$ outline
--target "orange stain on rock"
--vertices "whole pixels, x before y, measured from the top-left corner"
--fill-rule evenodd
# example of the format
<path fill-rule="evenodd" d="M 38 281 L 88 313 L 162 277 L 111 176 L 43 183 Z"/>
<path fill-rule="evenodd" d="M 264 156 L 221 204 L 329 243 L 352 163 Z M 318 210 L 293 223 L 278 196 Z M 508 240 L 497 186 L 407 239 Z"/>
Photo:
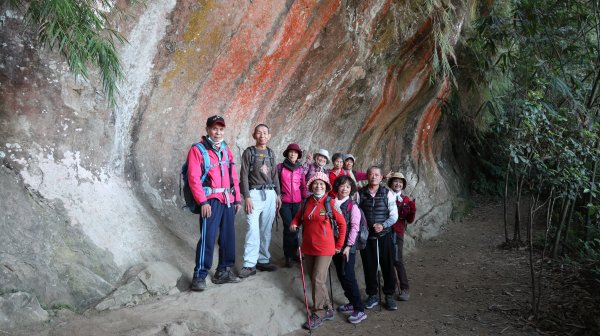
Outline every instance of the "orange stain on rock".
<path fill-rule="evenodd" d="M 438 91 L 435 97 L 428 105 L 425 109 L 418 123 L 416 130 L 416 140 L 413 145 L 412 152 L 412 158 L 414 162 L 418 162 L 419 158 L 431 164 L 427 165 L 431 167 L 436 167 L 433 152 L 433 136 L 437 127 L 441 114 L 441 107 L 447 100 L 451 90 L 450 82 L 448 78 L 445 78 Z"/>
<path fill-rule="evenodd" d="M 234 116 L 240 121 L 251 119 L 257 122 L 264 121 L 264 116 L 269 112 L 267 106 L 271 104 L 282 91 L 310 49 L 319 33 L 341 5 L 339 0 L 324 1 L 304 0 L 294 2 L 280 29 L 273 38 L 273 43 L 269 45 L 267 53 L 259 60 L 251 73 L 240 86 L 226 114 Z"/>
<path fill-rule="evenodd" d="M 217 113 L 222 113 L 235 90 L 236 86 L 254 60 L 262 45 L 268 37 L 269 32 L 276 23 L 278 15 L 272 15 L 276 12 L 284 10 L 284 8 L 274 8 L 274 3 L 269 0 L 254 1 L 242 18 L 240 27 L 232 38 L 213 66 L 209 77 L 202 86 L 197 96 L 198 100 L 193 109 L 199 112 L 202 117 Z"/>

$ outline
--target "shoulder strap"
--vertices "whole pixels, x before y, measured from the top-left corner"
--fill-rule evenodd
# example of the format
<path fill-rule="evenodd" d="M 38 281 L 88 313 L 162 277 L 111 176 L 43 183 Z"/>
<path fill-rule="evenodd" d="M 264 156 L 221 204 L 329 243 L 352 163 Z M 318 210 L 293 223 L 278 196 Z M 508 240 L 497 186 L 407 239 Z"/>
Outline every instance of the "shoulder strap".
<path fill-rule="evenodd" d="M 353 206 L 353 202 L 351 198 L 349 198 L 347 205 L 347 211 L 350 212 L 351 212 Z"/>
<path fill-rule="evenodd" d="M 302 201 L 300 210 L 299 210 L 301 215 L 300 216 L 300 221 L 303 222 L 304 212 L 304 211 L 306 207 L 307 202 L 309 198 L 307 198 Z"/>
<path fill-rule="evenodd" d="M 251 172 L 253 171 L 254 165 L 256 158 L 256 148 L 255 146 L 251 146 L 249 147 L 250 151 L 250 156 L 249 171 Z"/>
<path fill-rule="evenodd" d="M 234 184 L 232 175 L 233 163 L 233 159 L 230 159 L 229 156 L 229 148 L 225 148 L 225 158 L 228 164 L 228 168 L 230 181 L 230 188 L 234 188 Z"/>
<path fill-rule="evenodd" d="M 333 214 L 332 211 L 331 203 L 332 199 L 330 196 L 326 196 L 325 203 L 326 215 L 330 220 L 330 221 L 332 228 L 332 232 L 335 232 L 337 228 L 337 224 L 336 222 Z"/>
<path fill-rule="evenodd" d="M 203 165 L 202 170 L 201 183 L 204 183 L 209 172 L 211 163 L 210 162 L 210 158 L 208 153 L 204 145 L 200 142 L 197 143 L 193 145 L 200 151 L 200 152 L 203 158 Z"/>
<path fill-rule="evenodd" d="M 282 163 L 278 163 L 280 164 L 277 164 L 278 177 L 280 185 L 281 187 L 282 176 L 281 176 L 283 168 L 283 164 Z M 293 175 L 293 172 L 292 173 Z M 293 177 L 292 178 L 293 180 Z"/>
<path fill-rule="evenodd" d="M 268 153 L 270 159 L 271 167 L 274 167 L 274 156 L 273 152 L 270 147 L 267 147 Z"/>

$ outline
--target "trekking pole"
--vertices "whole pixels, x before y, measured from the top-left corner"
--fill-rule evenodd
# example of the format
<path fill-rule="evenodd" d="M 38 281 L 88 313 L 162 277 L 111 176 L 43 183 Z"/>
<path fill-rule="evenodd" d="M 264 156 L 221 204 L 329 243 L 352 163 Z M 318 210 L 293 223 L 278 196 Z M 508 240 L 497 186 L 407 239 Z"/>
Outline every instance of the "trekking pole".
<path fill-rule="evenodd" d="M 306 284 L 304 274 L 303 261 L 303 257 L 301 249 L 301 246 L 298 247 L 298 252 L 300 260 L 300 264 L 302 279 L 303 290 L 304 294 L 304 298 L 307 315 L 308 324 L 309 330 L 309 335 L 312 335 L 312 329 L 310 315 L 308 304 L 308 302 L 306 292 Z"/>
<path fill-rule="evenodd" d="M 381 278 L 382 276 L 381 271 L 380 260 L 379 253 L 380 255 L 379 242 L 379 237 L 376 238 L 377 256 L 377 278 L 378 286 L 379 300 L 379 304 L 380 312 L 382 309 L 382 299 L 381 282 Z"/>
<path fill-rule="evenodd" d="M 331 263 L 330 266 L 328 269 L 328 275 L 330 287 L 330 301 L 331 307 L 328 308 L 333 309 L 333 291 L 332 287 L 331 272 Z"/>

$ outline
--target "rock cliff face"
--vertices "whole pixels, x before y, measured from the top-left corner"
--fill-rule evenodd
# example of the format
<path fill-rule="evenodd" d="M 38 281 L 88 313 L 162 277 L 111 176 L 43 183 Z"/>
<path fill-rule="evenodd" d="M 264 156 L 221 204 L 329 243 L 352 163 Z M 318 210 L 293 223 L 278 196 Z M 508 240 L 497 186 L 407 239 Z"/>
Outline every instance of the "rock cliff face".
<path fill-rule="evenodd" d="M 85 308 L 108 293 L 120 275 L 133 264 L 158 260 L 173 263 L 188 275 L 193 267 L 193 251 L 198 234 L 197 218 L 184 211 L 179 193 L 179 170 L 190 145 L 203 135 L 206 117 L 215 114 L 224 115 L 227 122 L 226 138 L 238 159 L 245 146 L 252 145 L 251 133 L 255 124 L 266 123 L 272 130 L 271 146 L 279 155 L 288 143 L 295 142 L 311 152 L 323 147 L 332 152 L 354 153 L 359 171 L 373 164 L 403 172 L 408 178 L 407 192 L 418 201 L 417 223 L 408 230 L 409 240 L 434 236 L 450 215 L 459 185 L 449 131 L 441 125 L 441 105 L 452 89 L 448 80 L 431 81 L 434 40 L 432 29 L 435 18 L 422 14 L 419 1 L 365 0 L 287 0 L 219 1 L 163 0 L 128 9 L 135 15 L 120 25 L 129 42 L 119 49 L 126 79 L 120 86 L 118 108 L 108 110 L 95 73 L 87 81 L 71 76 L 58 54 L 38 50 L 32 29 L 24 26 L 19 13 L 3 7 L 0 66 L 0 157 L 5 167 L 0 170 L 3 188 L 0 204 L 3 215 L 0 242 L 0 291 L 23 289 L 35 292 L 44 304 L 64 302 Z M 82 269 L 96 280 L 85 282 L 88 293 L 67 282 L 60 287 L 63 294 L 46 295 L 39 274 L 53 274 L 59 278 L 75 273 L 71 268 Z M 450 31 L 450 40 L 453 44 L 460 35 L 467 11 L 457 2 Z M 238 254 L 242 253 L 243 215 L 238 215 Z M 280 257 L 279 234 L 274 234 L 273 254 Z M 34 243 L 44 247 L 42 251 L 23 253 Z M 52 256 L 64 267 L 45 262 Z M 26 264 L 34 270 L 23 271 Z"/>

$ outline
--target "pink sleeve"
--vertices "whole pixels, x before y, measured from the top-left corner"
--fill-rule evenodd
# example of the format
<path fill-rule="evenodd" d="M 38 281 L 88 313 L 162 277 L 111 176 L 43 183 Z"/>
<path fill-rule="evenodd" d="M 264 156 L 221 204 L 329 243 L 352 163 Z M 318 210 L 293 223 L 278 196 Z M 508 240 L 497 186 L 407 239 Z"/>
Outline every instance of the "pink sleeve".
<path fill-rule="evenodd" d="M 302 199 L 306 199 L 309 195 L 308 194 L 306 182 L 305 172 L 304 168 L 301 173 L 301 183 L 300 187 L 301 195 Z"/>
<path fill-rule="evenodd" d="M 190 150 L 187 157 L 188 165 L 188 183 L 194 198 L 198 204 L 202 204 L 206 202 L 207 198 L 204 192 L 201 181 L 203 161 L 203 158 L 199 150 L 194 145 Z"/>
<path fill-rule="evenodd" d="M 356 171 L 353 172 L 357 181 L 363 181 L 368 179 L 368 176 L 366 172 Z"/>
<path fill-rule="evenodd" d="M 353 204 L 352 211 L 351 209 L 350 228 L 350 232 L 348 237 L 348 241 L 347 245 L 349 246 L 353 246 L 355 244 L 356 238 L 358 234 L 360 223 L 360 212 L 359 208 L 357 204 Z"/>
<path fill-rule="evenodd" d="M 229 148 L 230 147 L 227 148 L 229 159 L 230 157 L 231 164 L 230 168 L 232 169 L 231 176 L 232 176 L 232 180 L 235 193 L 235 202 L 240 203 L 241 201 L 241 197 L 239 183 L 239 179 L 235 163 L 233 154 Z"/>

